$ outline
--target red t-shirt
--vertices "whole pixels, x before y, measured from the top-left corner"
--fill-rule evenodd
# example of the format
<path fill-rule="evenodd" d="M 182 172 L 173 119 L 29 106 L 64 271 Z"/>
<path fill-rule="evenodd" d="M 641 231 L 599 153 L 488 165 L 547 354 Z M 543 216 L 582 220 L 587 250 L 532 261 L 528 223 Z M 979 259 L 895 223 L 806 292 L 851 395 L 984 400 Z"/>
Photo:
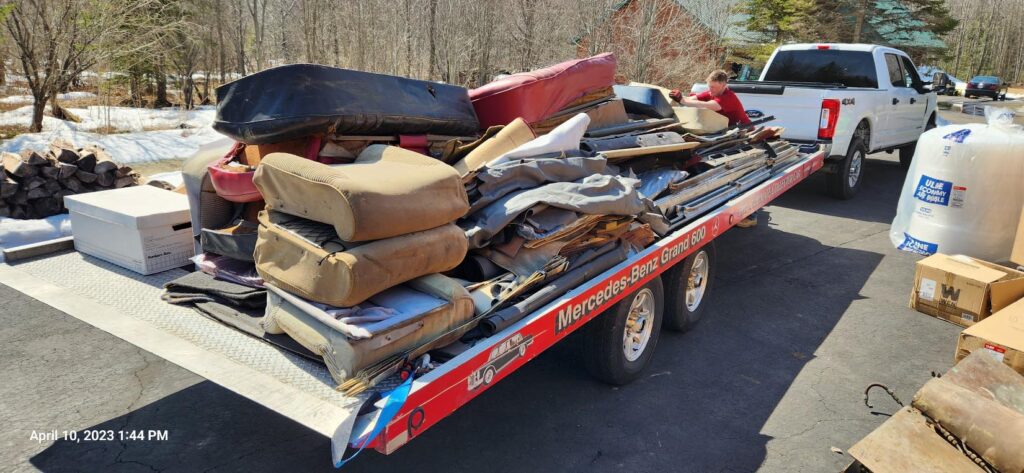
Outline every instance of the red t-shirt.
<path fill-rule="evenodd" d="M 745 112 L 744 108 L 737 96 L 731 89 L 726 88 L 721 95 L 717 97 L 713 97 L 709 91 L 702 92 L 694 97 L 697 100 L 706 102 L 709 101 L 716 101 L 722 109 L 718 112 L 729 119 L 729 126 L 751 123 Z"/>

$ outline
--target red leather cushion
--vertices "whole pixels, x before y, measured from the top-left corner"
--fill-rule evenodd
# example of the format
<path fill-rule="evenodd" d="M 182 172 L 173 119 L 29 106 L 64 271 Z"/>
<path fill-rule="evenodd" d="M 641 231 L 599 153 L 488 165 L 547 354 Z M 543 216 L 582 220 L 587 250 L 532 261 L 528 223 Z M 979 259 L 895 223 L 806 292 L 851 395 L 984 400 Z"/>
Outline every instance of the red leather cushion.
<path fill-rule="evenodd" d="M 574 101 L 593 91 L 613 85 L 616 66 L 615 54 L 603 53 L 592 57 L 564 62 L 543 69 L 511 75 L 468 91 L 482 129 L 496 125 L 505 125 L 520 117 L 528 123 L 534 123 L 549 117 Z"/>
<path fill-rule="evenodd" d="M 224 157 L 208 166 L 208 170 L 212 184 L 218 196 L 232 202 L 247 203 L 262 200 L 262 196 L 253 182 L 254 171 L 246 172 L 231 172 L 220 168 L 234 159 L 245 145 L 237 144 Z"/>

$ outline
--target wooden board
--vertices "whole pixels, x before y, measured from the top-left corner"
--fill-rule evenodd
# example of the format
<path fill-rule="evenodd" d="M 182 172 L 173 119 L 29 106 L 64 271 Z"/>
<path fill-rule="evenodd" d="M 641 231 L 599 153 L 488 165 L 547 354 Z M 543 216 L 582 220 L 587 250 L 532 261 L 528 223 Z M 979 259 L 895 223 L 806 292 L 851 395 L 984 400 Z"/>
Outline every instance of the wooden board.
<path fill-rule="evenodd" d="M 980 473 L 984 471 L 936 433 L 919 412 L 909 407 L 904 407 L 878 428 L 849 449 L 848 453 L 874 473 Z"/>

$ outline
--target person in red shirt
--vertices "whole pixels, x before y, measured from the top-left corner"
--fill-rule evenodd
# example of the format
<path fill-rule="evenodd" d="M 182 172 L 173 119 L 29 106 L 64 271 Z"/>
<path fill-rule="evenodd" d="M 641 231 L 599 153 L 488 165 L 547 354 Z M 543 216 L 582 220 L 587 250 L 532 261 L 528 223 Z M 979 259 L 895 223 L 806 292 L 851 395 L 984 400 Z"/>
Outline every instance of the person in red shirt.
<path fill-rule="evenodd" d="M 671 90 L 670 97 L 683 105 L 712 110 L 728 118 L 729 126 L 749 124 L 750 121 L 741 102 L 734 92 L 727 87 L 728 75 L 724 70 L 717 70 L 708 75 L 707 82 L 709 90 L 696 95 L 692 95 L 684 98 L 679 90 Z M 735 225 L 746 229 L 757 225 L 757 211 Z"/>
<path fill-rule="evenodd" d="M 709 109 L 718 113 L 729 119 L 729 126 L 751 123 L 743 106 L 736 94 L 727 87 L 728 75 L 724 70 L 717 70 L 708 75 L 707 82 L 709 90 L 696 95 L 692 95 L 684 98 L 678 90 L 673 90 L 670 95 L 672 99 L 686 106 Z"/>

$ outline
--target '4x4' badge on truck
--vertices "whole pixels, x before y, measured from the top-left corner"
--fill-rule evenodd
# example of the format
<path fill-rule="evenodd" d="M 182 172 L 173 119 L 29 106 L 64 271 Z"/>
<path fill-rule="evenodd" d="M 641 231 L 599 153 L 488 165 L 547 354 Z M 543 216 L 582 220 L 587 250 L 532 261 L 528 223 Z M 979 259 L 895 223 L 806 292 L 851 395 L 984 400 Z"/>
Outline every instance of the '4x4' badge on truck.
<path fill-rule="evenodd" d="M 506 367 L 513 361 L 518 358 L 525 356 L 528 345 L 532 343 L 533 335 L 527 335 L 525 336 L 520 333 L 516 333 L 493 348 L 490 353 L 487 363 L 475 371 L 467 378 L 468 384 L 468 390 L 472 391 L 481 386 L 490 384 L 493 380 L 496 374 Z"/>

